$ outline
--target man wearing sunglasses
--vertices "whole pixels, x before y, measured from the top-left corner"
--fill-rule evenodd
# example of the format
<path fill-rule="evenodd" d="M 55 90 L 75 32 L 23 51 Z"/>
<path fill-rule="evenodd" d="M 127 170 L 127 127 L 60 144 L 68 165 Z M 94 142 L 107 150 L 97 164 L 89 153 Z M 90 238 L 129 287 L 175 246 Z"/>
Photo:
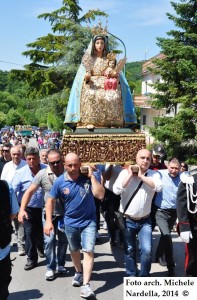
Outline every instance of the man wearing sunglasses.
<path fill-rule="evenodd" d="M 60 199 L 57 199 L 55 208 L 53 212 L 53 220 L 54 232 L 51 232 L 50 236 L 44 235 L 45 248 L 45 252 L 47 264 L 47 271 L 45 275 L 45 280 L 53 280 L 55 276 L 55 272 L 60 273 L 66 273 L 66 268 L 64 267 L 66 259 L 67 244 L 67 240 L 65 234 L 58 229 L 58 222 L 64 214 L 64 209 L 63 204 Z M 30 200 L 33 195 L 38 189 L 40 187 L 43 189 L 45 196 L 44 198 L 46 203 L 50 190 L 53 184 L 57 177 L 64 173 L 64 168 L 61 151 L 57 149 L 49 149 L 47 155 L 48 163 L 48 167 L 38 172 L 29 188 L 26 191 L 22 199 L 21 206 L 18 219 L 22 221 L 27 214 L 25 210 Z M 58 242 L 57 253 L 56 252 L 56 234 L 58 238 Z M 45 209 L 44 207 L 43 216 L 43 222 L 45 225 L 45 218 L 44 220 L 45 213 Z"/>
<path fill-rule="evenodd" d="M 10 161 L 12 160 L 10 152 L 10 150 L 12 146 L 12 144 L 8 143 L 4 143 L 2 150 L 2 155 L 3 155 L 0 159 L 0 177 L 2 172 L 2 171 L 5 164 Z"/>
<path fill-rule="evenodd" d="M 163 157 L 167 156 L 166 155 L 166 153 L 162 145 L 156 145 L 158 144 L 154 145 L 152 152 L 152 157 L 151 164 L 149 168 L 153 170 L 158 170 L 167 169 L 167 166 L 161 161 L 163 161 Z"/>

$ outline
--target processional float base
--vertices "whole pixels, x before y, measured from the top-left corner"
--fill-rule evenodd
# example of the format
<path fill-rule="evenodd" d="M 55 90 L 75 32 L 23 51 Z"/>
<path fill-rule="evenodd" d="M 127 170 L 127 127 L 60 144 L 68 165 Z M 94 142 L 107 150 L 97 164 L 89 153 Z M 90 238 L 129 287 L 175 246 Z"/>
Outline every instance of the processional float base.
<path fill-rule="evenodd" d="M 140 133 L 134 133 L 131 129 L 127 128 L 99 128 L 91 130 L 85 129 L 77 129 L 75 132 L 66 134 L 63 137 L 61 148 L 64 156 L 70 152 L 74 152 L 81 157 L 83 163 L 103 164 L 108 163 L 120 164 L 135 163 L 136 155 L 139 150 L 146 147 L 145 142 L 145 135 Z"/>

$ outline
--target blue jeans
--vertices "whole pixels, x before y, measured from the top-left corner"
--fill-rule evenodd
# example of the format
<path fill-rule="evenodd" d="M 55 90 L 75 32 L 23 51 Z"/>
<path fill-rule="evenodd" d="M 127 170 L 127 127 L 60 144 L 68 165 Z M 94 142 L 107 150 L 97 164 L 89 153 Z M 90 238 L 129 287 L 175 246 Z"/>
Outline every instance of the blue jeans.
<path fill-rule="evenodd" d="M 65 225 L 65 232 L 68 240 L 69 246 L 69 248 L 71 252 L 75 252 L 79 250 L 82 246 L 82 251 L 87 252 L 94 252 L 94 249 L 96 237 L 96 223 L 95 221 L 91 221 L 87 226 L 83 227 L 73 227 Z"/>
<path fill-rule="evenodd" d="M 57 216 L 55 220 L 53 220 L 54 232 L 50 232 L 50 236 L 44 235 L 45 254 L 46 258 L 47 268 L 49 270 L 56 270 L 56 264 L 59 266 L 63 266 L 65 265 L 68 242 L 65 233 L 58 230 L 58 222 L 59 218 Z M 57 245 L 57 255 L 56 252 L 56 234 L 58 238 Z M 43 218 L 43 226 L 45 222 Z"/>
<path fill-rule="evenodd" d="M 141 268 L 139 276 L 144 277 L 150 276 L 151 263 L 152 243 L 152 233 L 151 218 L 149 217 L 138 221 L 134 221 L 127 218 L 125 222 L 125 227 L 126 227 L 123 231 L 124 240 L 125 246 L 125 260 L 126 270 L 127 276 L 138 276 L 137 263 L 136 259 L 137 251 L 137 236 L 139 241 L 140 258 Z"/>

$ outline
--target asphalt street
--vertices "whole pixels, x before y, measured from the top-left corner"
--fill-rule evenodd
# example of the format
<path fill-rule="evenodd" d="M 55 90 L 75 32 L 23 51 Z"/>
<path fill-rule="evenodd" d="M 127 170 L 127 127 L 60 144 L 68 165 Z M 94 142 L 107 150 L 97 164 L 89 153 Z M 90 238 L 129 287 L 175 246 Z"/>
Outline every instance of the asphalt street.
<path fill-rule="evenodd" d="M 82 299 L 80 296 L 80 288 L 72 287 L 72 279 L 74 275 L 74 268 L 71 261 L 68 250 L 66 266 L 68 272 L 61 276 L 56 276 L 53 281 L 45 281 L 46 263 L 45 258 L 39 258 L 38 266 L 35 269 L 28 271 L 23 270 L 26 263 L 26 256 L 20 257 L 17 252 L 17 246 L 12 246 L 11 253 L 11 258 L 13 259 L 12 280 L 9 288 L 10 292 L 9 300 L 29 300 L 33 299 L 52 300 L 75 300 Z M 123 280 L 125 275 L 124 260 L 124 253 L 122 249 L 118 247 L 110 247 L 107 231 L 102 228 L 102 222 L 101 220 L 100 240 L 96 243 L 95 252 L 95 261 L 91 281 L 91 286 L 95 293 L 97 300 L 123 300 Z M 177 234 L 177 233 L 172 232 L 174 251 L 174 256 L 176 264 L 176 277 L 184 277 L 184 246 Z M 153 234 L 153 260 L 151 270 L 151 278 L 163 277 L 167 277 L 167 267 L 162 267 L 157 263 L 154 262 L 154 256 L 160 234 L 157 226 Z M 36 146 L 36 143 L 35 139 L 31 139 L 30 146 Z M 139 268 L 140 268 L 139 257 L 137 258 Z"/>
<path fill-rule="evenodd" d="M 45 258 L 39 259 L 38 265 L 35 269 L 28 271 L 23 270 L 26 262 L 26 256 L 20 257 L 17 253 L 17 246 L 12 246 L 11 259 L 17 258 L 13 262 L 12 276 L 13 278 L 10 287 L 10 293 L 9 300 L 28 300 L 32 299 L 55 300 L 76 300 L 81 299 L 80 295 L 80 288 L 72 287 L 72 279 L 74 274 L 74 270 L 68 250 L 66 265 L 67 274 L 61 276 L 57 276 L 53 281 L 46 281 L 44 276 L 46 271 L 46 265 Z M 111 299 L 116 300 L 123 300 L 123 279 L 125 275 L 124 262 L 124 254 L 122 249 L 118 247 L 110 247 L 106 230 L 101 229 L 99 242 L 97 242 L 95 249 L 95 261 L 91 281 L 91 286 L 95 293 L 97 300 L 107 300 Z M 184 277 L 184 245 L 176 233 L 172 233 L 174 249 L 174 255 L 176 263 L 176 277 Z M 151 277 L 167 277 L 167 267 L 162 267 L 157 263 L 154 262 L 154 253 L 158 242 L 159 232 L 157 227 L 153 234 L 153 261 L 151 269 Z M 138 265 L 140 269 L 139 258 L 138 260 Z"/>

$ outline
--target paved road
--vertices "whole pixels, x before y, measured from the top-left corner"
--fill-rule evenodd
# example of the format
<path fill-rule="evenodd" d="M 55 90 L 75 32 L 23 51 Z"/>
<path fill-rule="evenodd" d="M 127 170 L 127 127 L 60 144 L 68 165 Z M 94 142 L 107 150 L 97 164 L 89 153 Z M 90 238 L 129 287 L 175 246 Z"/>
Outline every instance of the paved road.
<path fill-rule="evenodd" d="M 24 271 L 24 266 L 26 262 L 26 257 L 19 257 L 17 253 L 17 248 L 12 246 L 11 258 L 17 258 L 13 262 L 13 268 L 12 275 L 13 279 L 10 285 L 10 293 L 9 300 L 28 300 L 32 299 L 55 300 L 76 300 L 81 299 L 79 295 L 80 289 L 70 285 L 74 274 L 74 269 L 71 262 L 69 253 L 67 256 L 67 261 L 66 266 L 68 271 L 66 275 L 60 277 L 56 277 L 54 281 L 46 281 L 44 277 L 45 272 L 46 272 L 45 259 L 39 259 L 38 267 L 30 271 Z M 111 299 L 115 300 L 119 300 L 123 299 L 123 278 L 125 275 L 123 257 L 123 250 L 117 247 L 111 248 L 109 244 L 106 230 L 100 229 L 101 237 L 95 248 L 95 259 L 94 270 L 92 276 L 91 285 L 96 294 L 96 300 L 107 300 Z M 176 233 L 173 233 L 174 254 L 176 262 L 176 276 L 180 277 L 184 276 L 184 245 L 180 240 Z M 166 267 L 162 267 L 153 261 L 151 271 L 151 277 L 163 277 L 167 276 L 167 271 Z M 154 256 L 155 248 L 158 242 L 159 233 L 157 228 L 153 235 L 153 258 Z"/>
<path fill-rule="evenodd" d="M 26 262 L 26 257 L 20 257 L 17 253 L 17 247 L 12 247 L 11 258 L 17 258 L 13 261 L 12 280 L 10 287 L 10 293 L 9 300 L 28 300 L 32 299 L 53 300 L 76 300 L 81 299 L 79 295 L 80 289 L 72 286 L 71 284 L 74 273 L 74 269 L 68 252 L 66 266 L 68 271 L 66 275 L 60 277 L 56 277 L 54 281 L 46 281 L 44 277 L 46 270 L 46 263 L 44 258 L 39 260 L 38 267 L 30 271 L 24 271 L 24 266 Z M 96 294 L 96 299 L 99 300 L 123 300 L 123 277 L 125 276 L 124 265 L 124 254 L 122 249 L 115 247 L 111 248 L 108 241 L 107 232 L 103 229 L 100 230 L 101 237 L 95 248 L 95 261 L 94 268 L 91 280 L 91 285 Z M 176 263 L 176 277 L 184 277 L 184 245 L 176 233 L 173 233 L 174 256 Z M 159 266 L 158 264 L 153 262 L 151 270 L 151 277 L 163 277 L 167 276 L 167 268 Z M 154 258 L 155 249 L 158 243 L 159 233 L 157 227 L 153 234 L 153 260 Z M 30 146 L 35 146 L 35 139 L 31 139 Z"/>
<path fill-rule="evenodd" d="M 29 139 L 28 147 L 37 147 L 38 145 L 36 138 L 32 137 Z"/>

